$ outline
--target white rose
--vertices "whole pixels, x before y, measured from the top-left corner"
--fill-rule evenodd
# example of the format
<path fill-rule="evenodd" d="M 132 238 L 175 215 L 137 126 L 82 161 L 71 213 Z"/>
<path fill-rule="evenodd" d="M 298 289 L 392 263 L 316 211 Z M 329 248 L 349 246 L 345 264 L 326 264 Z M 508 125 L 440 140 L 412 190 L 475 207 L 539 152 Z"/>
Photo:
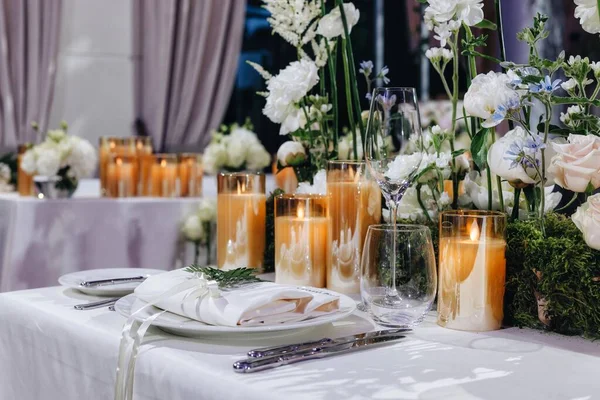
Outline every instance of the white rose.
<path fill-rule="evenodd" d="M 327 193 L 326 170 L 319 170 L 314 176 L 312 185 L 308 182 L 303 182 L 299 183 L 296 193 L 301 194 L 317 194 L 326 195 Z"/>
<path fill-rule="evenodd" d="M 32 149 L 28 149 L 23 155 L 22 160 L 21 158 L 20 168 L 25 172 L 30 175 L 33 175 L 36 171 L 36 158 L 35 153 Z"/>
<path fill-rule="evenodd" d="M 593 34 L 600 33 L 600 19 L 597 6 L 598 5 L 597 0 L 575 0 L 575 4 L 578 6 L 575 9 L 574 16 L 579 19 L 580 19 L 580 23 L 585 31 Z"/>
<path fill-rule="evenodd" d="M 183 226 L 182 231 L 188 241 L 200 241 L 203 237 L 205 233 L 204 228 L 202 222 L 199 217 L 199 216 L 194 214 L 188 217 L 185 221 Z"/>
<path fill-rule="evenodd" d="M 338 6 L 335 6 L 328 14 L 321 18 L 318 24 L 317 33 L 329 39 L 333 39 L 339 36 L 344 36 L 344 29 L 340 10 Z M 360 13 L 353 3 L 345 3 L 343 5 L 347 23 L 348 33 L 350 34 L 353 27 L 357 24 L 360 17 Z"/>
<path fill-rule="evenodd" d="M 282 123 L 291 112 L 295 109 L 294 104 L 304 97 L 319 81 L 318 73 L 318 69 L 315 63 L 309 60 L 302 59 L 302 60 L 293 62 L 268 81 L 267 88 L 269 92 L 263 112 L 273 123 Z"/>
<path fill-rule="evenodd" d="M 580 206 L 572 216 L 572 220 L 578 228 L 583 234 L 586 244 L 590 247 L 596 250 L 600 250 L 600 194 L 595 194 L 587 199 L 586 203 Z"/>
<path fill-rule="evenodd" d="M 247 157 L 247 163 L 246 168 L 252 171 L 256 171 L 261 170 L 271 164 L 271 156 L 266 150 L 260 143 L 255 143 L 249 147 Z"/>
<path fill-rule="evenodd" d="M 585 192 L 590 184 L 595 189 L 600 188 L 600 137 L 593 135 L 577 135 L 571 134 L 568 138 L 568 143 L 564 144 L 556 143 L 552 143 L 552 147 L 556 153 L 551 162 L 548 172 L 554 175 L 555 182 L 560 186 L 574 192 Z"/>
<path fill-rule="evenodd" d="M 520 100 L 519 94 L 509 86 L 511 79 L 508 75 L 491 71 L 486 74 L 481 74 L 474 78 L 467 92 L 464 97 L 464 108 L 469 115 L 478 117 L 486 120 L 481 126 L 488 127 L 492 127 L 497 125 L 505 118 L 494 118 L 494 114 L 500 106 L 507 108 L 511 105 L 518 104 Z"/>
<path fill-rule="evenodd" d="M 284 167 L 289 165 L 294 166 L 302 164 L 306 159 L 306 153 L 304 147 L 301 143 L 294 141 L 287 141 L 280 146 L 277 153 L 277 158 L 281 166 Z"/>
<path fill-rule="evenodd" d="M 305 127 L 307 122 L 306 117 L 303 110 L 296 108 L 287 115 L 287 116 L 281 125 L 279 135 L 286 135 L 294 132 L 301 128 Z"/>
<path fill-rule="evenodd" d="M 214 199 L 202 199 L 200 202 L 197 213 L 198 218 L 203 222 L 215 221 L 216 217 L 216 203 Z"/>
<path fill-rule="evenodd" d="M 510 182 L 518 183 L 533 184 L 538 182 L 541 178 L 530 160 L 535 160 L 539 169 L 540 164 L 541 152 L 538 146 L 543 145 L 543 139 L 538 136 L 533 140 L 524 129 L 520 127 L 516 128 L 508 132 L 491 146 L 488 152 L 487 162 L 492 173 Z"/>
<path fill-rule="evenodd" d="M 51 177 L 56 176 L 59 170 L 61 161 L 60 153 L 54 149 L 46 149 L 37 153 L 37 163 L 36 173 L 42 176 Z"/>
<path fill-rule="evenodd" d="M 226 147 L 221 143 L 210 143 L 206 148 L 203 155 L 203 164 L 205 171 L 209 174 L 214 174 L 218 172 L 227 162 L 228 158 L 228 153 Z"/>

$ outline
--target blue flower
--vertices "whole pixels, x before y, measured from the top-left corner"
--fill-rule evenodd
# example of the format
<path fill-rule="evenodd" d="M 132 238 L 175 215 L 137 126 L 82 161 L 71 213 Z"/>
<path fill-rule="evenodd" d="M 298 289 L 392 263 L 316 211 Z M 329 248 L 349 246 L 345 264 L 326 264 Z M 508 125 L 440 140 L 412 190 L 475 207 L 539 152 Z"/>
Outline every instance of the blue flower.
<path fill-rule="evenodd" d="M 360 67 L 359 72 L 363 74 L 368 77 L 369 76 L 371 75 L 373 68 L 373 62 L 371 61 L 363 61 L 360 63 Z"/>
<path fill-rule="evenodd" d="M 556 90 L 557 90 L 562 80 L 557 79 L 552 83 L 550 76 L 546 75 L 544 79 L 538 84 L 529 84 L 529 90 L 533 93 L 551 93 Z"/>

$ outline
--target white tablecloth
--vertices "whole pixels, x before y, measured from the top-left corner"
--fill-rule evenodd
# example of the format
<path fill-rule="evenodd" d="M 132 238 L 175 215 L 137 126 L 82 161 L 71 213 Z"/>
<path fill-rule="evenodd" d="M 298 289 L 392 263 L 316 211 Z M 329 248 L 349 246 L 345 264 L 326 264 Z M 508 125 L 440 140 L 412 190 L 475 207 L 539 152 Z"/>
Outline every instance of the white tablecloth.
<path fill-rule="evenodd" d="M 140 351 L 135 377 L 135 399 L 155 400 L 199 399 L 232 400 L 307 399 L 322 400 L 349 399 L 491 399 L 594 399 L 600 397 L 600 343 L 516 328 L 486 333 L 466 333 L 440 328 L 429 319 L 407 338 L 395 344 L 322 360 L 307 362 L 260 373 L 242 375 L 232 372 L 232 363 L 250 349 L 259 346 L 288 343 L 325 336 L 340 336 L 364 331 L 373 327 L 369 319 L 358 313 L 335 324 L 279 339 L 230 342 L 223 338 L 214 341 L 180 338 L 151 329 Z M 106 400 L 112 398 L 119 339 L 124 318 L 109 310 L 76 311 L 71 306 L 91 298 L 67 289 L 47 288 L 0 294 L 0 399 L 45 400 L 93 399 Z"/>
<path fill-rule="evenodd" d="M 136 267 L 164 269 L 168 270 L 193 261 L 193 246 L 183 242 L 181 235 L 181 223 L 199 202 L 197 198 L 174 199 L 144 198 L 107 199 L 99 197 L 99 181 L 94 179 L 81 181 L 73 199 L 63 200 L 39 200 L 33 197 L 20 197 L 16 194 L 0 194 L 0 292 L 57 285 L 57 279 L 63 274 L 86 269 Z M 216 197 L 216 178 L 206 176 L 202 184 L 205 197 Z M 267 191 L 273 190 L 273 177 L 267 174 Z"/>

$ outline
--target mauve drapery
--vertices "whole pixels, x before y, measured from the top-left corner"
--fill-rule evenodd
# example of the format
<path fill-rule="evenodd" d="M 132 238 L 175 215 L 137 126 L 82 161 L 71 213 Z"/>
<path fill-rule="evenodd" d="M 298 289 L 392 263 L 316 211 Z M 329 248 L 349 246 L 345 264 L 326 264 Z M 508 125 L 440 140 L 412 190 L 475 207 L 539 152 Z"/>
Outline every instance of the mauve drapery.
<path fill-rule="evenodd" d="M 38 139 L 30 124 L 34 121 L 38 123 L 43 133 L 46 128 L 52 103 L 58 56 L 61 19 L 62 0 L 0 0 L 0 148 L 16 148 L 19 143 L 34 142 Z"/>
<path fill-rule="evenodd" d="M 244 30 L 245 0 L 134 0 L 134 51 L 137 56 L 134 69 L 135 117 L 142 123 L 154 142 L 155 148 L 163 150 L 183 149 L 202 150 L 208 143 L 210 130 L 218 126 L 224 116 L 234 83 Z"/>

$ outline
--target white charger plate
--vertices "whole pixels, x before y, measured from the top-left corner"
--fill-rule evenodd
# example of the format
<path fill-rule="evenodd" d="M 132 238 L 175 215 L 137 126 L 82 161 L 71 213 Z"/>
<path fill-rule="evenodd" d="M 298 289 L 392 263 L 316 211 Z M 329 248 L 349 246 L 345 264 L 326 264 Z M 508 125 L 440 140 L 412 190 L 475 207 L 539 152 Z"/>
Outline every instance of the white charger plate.
<path fill-rule="evenodd" d="M 265 326 L 239 327 L 216 326 L 207 324 L 172 313 L 166 312 L 155 319 L 151 324 L 165 331 L 176 335 L 188 337 L 203 337 L 224 335 L 242 338 L 257 337 L 253 334 L 265 337 L 288 335 L 307 328 L 328 324 L 351 315 L 356 310 L 356 302 L 348 296 L 327 290 L 310 288 L 310 290 L 319 290 L 340 297 L 340 308 L 338 312 L 299 322 Z M 122 298 L 115 303 L 115 310 L 126 318 L 147 304 L 132 294 Z M 155 307 L 149 307 L 138 314 L 134 319 L 141 321 L 163 310 Z"/>
<path fill-rule="evenodd" d="M 80 286 L 81 282 L 107 279 L 143 276 L 147 277 L 153 275 L 166 272 L 162 270 L 135 268 L 108 268 L 106 269 L 96 269 L 80 271 L 63 275 L 58 280 L 59 284 L 63 286 L 78 290 L 86 294 L 101 296 L 123 296 L 132 293 L 141 282 L 134 282 L 93 287 L 86 287 Z"/>

